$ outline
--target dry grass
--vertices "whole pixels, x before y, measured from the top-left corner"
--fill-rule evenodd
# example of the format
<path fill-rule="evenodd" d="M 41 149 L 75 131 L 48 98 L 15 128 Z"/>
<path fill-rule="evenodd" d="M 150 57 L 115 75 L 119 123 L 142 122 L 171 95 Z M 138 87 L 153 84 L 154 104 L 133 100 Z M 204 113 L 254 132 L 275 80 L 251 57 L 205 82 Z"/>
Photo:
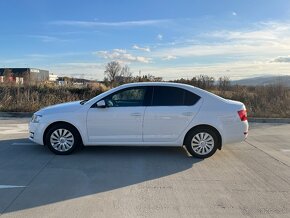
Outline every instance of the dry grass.
<path fill-rule="evenodd" d="M 47 106 L 64 102 L 81 100 L 84 99 L 88 99 L 100 94 L 104 90 L 96 88 L 85 88 L 63 87 L 53 87 L 44 85 L 36 86 L 24 86 L 4 85 L 0 85 L 0 111 L 13 112 L 32 112 L 36 111 L 41 108 Z"/>
<path fill-rule="evenodd" d="M 0 84 L 0 111 L 13 112 L 11 111 L 20 112 L 34 112 L 41 108 L 46 106 L 64 102 L 73 101 L 91 98 L 107 90 L 107 87 L 100 85 L 96 85 L 84 88 L 51 86 L 47 85 L 29 86 L 19 86 Z M 249 116 L 254 117 L 284 117 L 290 118 L 290 89 L 282 85 L 278 84 L 276 85 L 257 87 L 235 86 L 230 86 L 225 89 L 221 90 L 216 86 L 208 88 L 209 90 L 225 98 L 243 102 L 247 108 Z"/>
<path fill-rule="evenodd" d="M 233 86 L 230 91 L 213 91 L 217 94 L 225 98 L 239 101 L 243 102 L 246 106 L 248 111 L 248 115 L 251 117 L 259 117 L 286 118 L 290 118 L 290 89 L 280 84 L 264 86 L 253 87 L 239 86 Z"/>

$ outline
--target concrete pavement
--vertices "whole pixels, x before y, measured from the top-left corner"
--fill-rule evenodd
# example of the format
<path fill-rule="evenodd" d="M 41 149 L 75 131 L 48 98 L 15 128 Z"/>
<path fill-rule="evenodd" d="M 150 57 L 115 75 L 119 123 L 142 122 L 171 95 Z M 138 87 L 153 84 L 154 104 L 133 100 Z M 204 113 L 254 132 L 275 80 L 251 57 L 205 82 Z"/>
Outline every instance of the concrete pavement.
<path fill-rule="evenodd" d="M 290 124 L 252 124 L 249 137 L 246 142 L 226 146 L 212 157 L 205 160 L 200 160 L 189 157 L 183 148 L 143 147 L 90 147 L 68 156 L 55 156 L 45 147 L 27 141 L 27 119 L 6 119 L 0 121 L 0 217 L 128 217 L 254 217 L 290 217 Z"/>

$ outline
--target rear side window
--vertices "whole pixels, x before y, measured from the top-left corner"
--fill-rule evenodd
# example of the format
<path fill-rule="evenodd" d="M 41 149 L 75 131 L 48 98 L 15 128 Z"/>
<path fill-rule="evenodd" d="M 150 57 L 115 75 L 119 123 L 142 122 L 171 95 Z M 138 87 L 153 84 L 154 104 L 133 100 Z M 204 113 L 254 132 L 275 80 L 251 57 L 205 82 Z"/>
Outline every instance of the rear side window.
<path fill-rule="evenodd" d="M 200 98 L 201 97 L 193 93 L 186 90 L 184 90 L 185 92 L 184 101 L 184 105 L 188 105 L 188 106 L 196 104 Z"/>
<path fill-rule="evenodd" d="M 153 95 L 152 106 L 187 106 L 194 105 L 200 98 L 199 96 L 186 90 L 180 88 L 172 87 L 161 86 L 158 86 L 154 87 Z"/>

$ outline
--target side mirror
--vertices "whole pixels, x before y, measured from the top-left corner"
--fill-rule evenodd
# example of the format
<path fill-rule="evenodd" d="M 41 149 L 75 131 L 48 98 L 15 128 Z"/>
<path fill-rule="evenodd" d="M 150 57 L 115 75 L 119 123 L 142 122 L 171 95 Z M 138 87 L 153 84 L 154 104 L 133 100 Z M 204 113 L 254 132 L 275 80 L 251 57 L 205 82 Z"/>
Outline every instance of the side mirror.
<path fill-rule="evenodd" d="M 97 102 L 96 105 L 98 108 L 105 108 L 106 106 L 106 102 L 103 100 L 101 100 Z"/>

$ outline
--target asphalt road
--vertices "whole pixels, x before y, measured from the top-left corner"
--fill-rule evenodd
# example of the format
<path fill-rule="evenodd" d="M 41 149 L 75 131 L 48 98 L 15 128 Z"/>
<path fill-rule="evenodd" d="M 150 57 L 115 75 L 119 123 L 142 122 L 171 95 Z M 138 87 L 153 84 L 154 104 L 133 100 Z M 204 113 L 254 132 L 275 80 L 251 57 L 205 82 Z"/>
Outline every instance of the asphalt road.
<path fill-rule="evenodd" d="M 252 124 L 249 137 L 246 142 L 226 146 L 209 159 L 201 160 L 189 157 L 183 148 L 141 147 L 90 147 L 68 156 L 55 156 L 45 147 L 31 143 L 27 139 L 27 119 L 0 119 L 0 217 L 127 217 L 167 217 L 290 217 L 290 124 Z"/>

